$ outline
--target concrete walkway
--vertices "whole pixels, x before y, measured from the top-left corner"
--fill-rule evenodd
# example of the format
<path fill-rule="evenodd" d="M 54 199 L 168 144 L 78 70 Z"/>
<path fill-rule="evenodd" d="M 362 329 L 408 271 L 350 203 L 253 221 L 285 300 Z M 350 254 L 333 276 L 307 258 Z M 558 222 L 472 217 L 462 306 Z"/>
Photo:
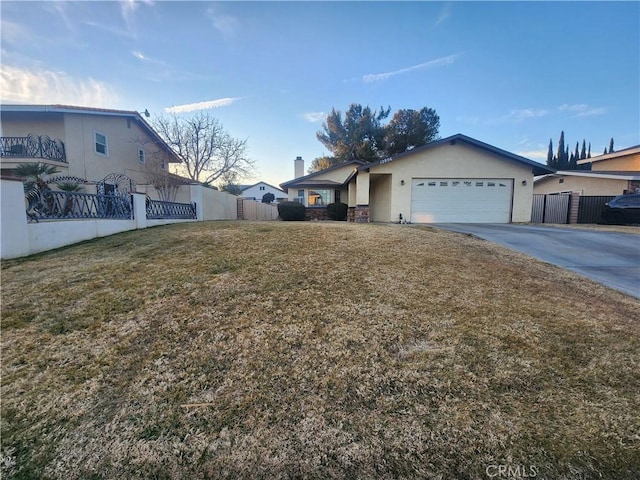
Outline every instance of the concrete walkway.
<path fill-rule="evenodd" d="M 495 224 L 434 224 L 435 227 L 472 235 L 507 247 L 547 262 L 573 271 L 604 285 L 636 297 L 640 299 L 640 234 L 583 230 L 564 228 L 527 225 Z"/>

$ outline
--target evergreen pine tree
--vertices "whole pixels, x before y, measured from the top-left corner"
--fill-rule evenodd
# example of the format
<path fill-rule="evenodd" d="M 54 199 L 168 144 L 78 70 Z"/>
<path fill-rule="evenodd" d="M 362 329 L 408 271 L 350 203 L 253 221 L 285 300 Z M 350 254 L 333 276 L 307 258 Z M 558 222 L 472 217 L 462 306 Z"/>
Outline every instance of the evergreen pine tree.
<path fill-rule="evenodd" d="M 575 163 L 576 161 L 575 156 L 573 152 L 571 152 L 569 160 L 567 169 L 570 170 L 576 169 L 575 168 Z"/>
<path fill-rule="evenodd" d="M 570 169 L 574 170 L 577 169 L 577 161 L 578 161 L 580 157 L 579 152 L 579 142 L 576 142 L 576 145 L 575 150 L 573 154 L 573 159 L 570 163 Z"/>
<path fill-rule="evenodd" d="M 585 139 L 583 139 L 582 146 L 579 159 L 580 158 L 582 160 L 587 158 L 586 148 L 586 144 Z"/>
<path fill-rule="evenodd" d="M 605 146 L 603 153 L 603 155 L 605 155 L 609 152 L 607 152 L 607 149 Z"/>
<path fill-rule="evenodd" d="M 588 147 L 587 158 L 591 158 L 591 144 L 589 141 Z"/>
<path fill-rule="evenodd" d="M 607 153 L 613 153 L 614 151 L 614 141 L 613 136 L 610 140 L 609 148 L 609 152 Z"/>

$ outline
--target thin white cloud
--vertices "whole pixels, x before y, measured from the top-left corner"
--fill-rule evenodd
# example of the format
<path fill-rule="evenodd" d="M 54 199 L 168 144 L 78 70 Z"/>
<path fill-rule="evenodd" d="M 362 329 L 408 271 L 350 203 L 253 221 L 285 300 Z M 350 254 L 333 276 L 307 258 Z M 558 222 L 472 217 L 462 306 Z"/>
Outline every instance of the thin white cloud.
<path fill-rule="evenodd" d="M 206 13 L 212 22 L 214 28 L 225 38 L 230 38 L 235 36 L 239 28 L 239 22 L 236 17 L 224 13 L 220 13 L 215 7 L 208 8 Z"/>
<path fill-rule="evenodd" d="M 9 103 L 42 104 L 60 103 L 94 107 L 113 108 L 118 102 L 118 96 L 113 88 L 108 84 L 94 79 L 90 77 L 82 79 L 73 78 L 64 72 L 41 69 L 25 69 L 7 65 L 3 65 L 0 75 L 0 93 L 1 101 Z"/>
<path fill-rule="evenodd" d="M 136 11 L 140 5 L 153 6 L 155 2 L 152 0 L 121 0 L 120 2 L 121 14 L 125 22 L 128 32 L 133 35 L 135 31 L 133 23 L 134 21 L 134 15 Z"/>
<path fill-rule="evenodd" d="M 389 79 L 389 78 L 411 72 L 437 67 L 450 65 L 456 61 L 460 54 L 454 54 L 448 56 L 433 60 L 409 67 L 389 72 L 374 74 L 367 74 L 362 77 L 362 80 L 366 83 L 372 83 Z"/>
<path fill-rule="evenodd" d="M 328 115 L 324 112 L 307 112 L 303 114 L 303 118 L 307 121 L 313 123 L 324 121 Z"/>
<path fill-rule="evenodd" d="M 559 112 L 566 112 L 574 114 L 575 117 L 581 117 L 597 115 L 601 115 L 606 113 L 606 109 L 602 107 L 590 107 L 586 104 L 576 104 L 570 105 L 568 104 L 564 104 L 557 108 Z"/>
<path fill-rule="evenodd" d="M 435 23 L 435 27 L 443 23 L 450 18 L 451 14 L 451 4 L 450 2 L 446 2 L 443 6 L 437 19 Z"/>
<path fill-rule="evenodd" d="M 135 50 L 131 52 L 134 57 L 145 63 L 147 63 L 162 66 L 167 66 L 166 62 L 153 58 L 147 56 L 141 52 L 136 50 Z"/>
<path fill-rule="evenodd" d="M 184 113 L 208 109 L 223 107 L 228 106 L 245 97 L 229 97 L 220 99 L 195 103 L 176 106 L 168 107 L 164 108 L 165 112 L 170 113 Z"/>
<path fill-rule="evenodd" d="M 507 120 L 511 119 L 517 121 L 521 121 L 532 118 L 536 118 L 543 117 L 549 115 L 549 110 L 543 109 L 526 108 L 524 109 L 520 109 L 512 110 L 507 117 Z"/>
<path fill-rule="evenodd" d="M 546 149 L 540 149 L 538 150 L 534 150 L 522 151 L 516 152 L 516 154 L 527 158 L 534 159 L 545 159 L 546 161 L 548 150 Z"/>
<path fill-rule="evenodd" d="M 107 32 L 114 35 L 131 38 L 135 35 L 130 31 L 121 29 L 108 24 L 103 24 L 99 22 L 87 21 L 84 24 Z"/>

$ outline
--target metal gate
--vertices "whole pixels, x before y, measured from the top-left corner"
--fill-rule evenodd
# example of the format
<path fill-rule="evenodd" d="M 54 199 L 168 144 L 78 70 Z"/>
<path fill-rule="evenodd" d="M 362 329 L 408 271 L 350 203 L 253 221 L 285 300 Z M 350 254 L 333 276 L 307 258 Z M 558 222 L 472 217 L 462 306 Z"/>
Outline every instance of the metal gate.
<path fill-rule="evenodd" d="M 577 221 L 580 224 L 595 224 L 600 221 L 603 208 L 606 202 L 610 201 L 615 196 L 581 196 L 579 200 L 579 207 Z"/>
<path fill-rule="evenodd" d="M 534 194 L 533 199 L 531 223 L 547 223 L 568 224 L 569 209 L 571 193 L 563 193 L 561 194 Z"/>

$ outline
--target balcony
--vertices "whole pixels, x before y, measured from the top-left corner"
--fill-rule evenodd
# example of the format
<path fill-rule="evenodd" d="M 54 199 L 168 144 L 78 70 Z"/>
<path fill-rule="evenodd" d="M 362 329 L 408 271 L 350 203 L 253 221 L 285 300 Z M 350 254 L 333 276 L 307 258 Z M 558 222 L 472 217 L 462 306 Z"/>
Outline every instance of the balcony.
<path fill-rule="evenodd" d="M 4 159 L 14 159 L 31 158 L 51 160 L 59 162 L 67 163 L 64 143 L 59 139 L 52 139 L 46 135 L 40 135 L 30 134 L 25 137 L 0 137 L 0 156 Z"/>

